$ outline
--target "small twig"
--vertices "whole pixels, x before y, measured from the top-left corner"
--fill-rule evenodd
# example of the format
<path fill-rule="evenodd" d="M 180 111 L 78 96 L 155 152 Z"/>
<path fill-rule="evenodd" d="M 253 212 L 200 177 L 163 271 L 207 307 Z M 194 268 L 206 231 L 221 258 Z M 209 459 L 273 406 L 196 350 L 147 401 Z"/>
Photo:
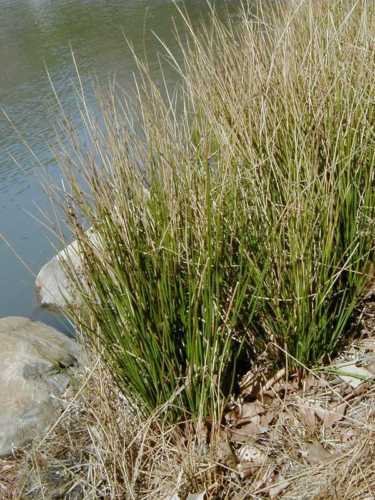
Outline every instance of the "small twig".
<path fill-rule="evenodd" d="M 270 379 L 269 379 L 266 383 L 260 390 L 259 394 L 261 395 L 266 392 L 268 391 L 278 382 L 284 377 L 286 373 L 286 369 L 282 368 Z"/>
<path fill-rule="evenodd" d="M 344 403 L 347 403 L 352 399 L 358 396 L 360 396 L 360 401 L 365 395 L 365 391 L 369 388 L 369 384 L 366 382 L 362 384 L 361 384 L 350 393 L 346 396 L 342 398 L 342 400 L 333 405 L 331 409 L 332 411 L 339 406 Z"/>

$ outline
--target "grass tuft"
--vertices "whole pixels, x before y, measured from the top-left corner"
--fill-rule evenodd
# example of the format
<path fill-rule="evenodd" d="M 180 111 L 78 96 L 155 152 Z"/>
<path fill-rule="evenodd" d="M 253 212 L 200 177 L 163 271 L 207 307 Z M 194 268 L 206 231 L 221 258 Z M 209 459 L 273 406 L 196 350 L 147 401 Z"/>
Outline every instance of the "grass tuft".
<path fill-rule="evenodd" d="M 99 343 L 105 359 L 125 396 L 149 413 L 167 404 L 169 420 L 202 416 L 220 420 L 226 400 L 235 389 L 244 368 L 266 349 L 275 366 L 282 366 L 288 355 L 309 367 L 332 356 L 347 331 L 366 284 L 374 258 L 375 72 L 374 5 L 367 0 L 322 2 L 303 0 L 253 13 L 244 8 L 240 17 L 220 21 L 213 10 L 210 23 L 196 32 L 186 17 L 187 39 L 181 35 L 182 64 L 169 52 L 170 63 L 180 72 L 181 84 L 175 95 L 157 86 L 140 62 L 136 98 L 129 103 L 116 91 L 102 100 L 101 127 L 92 119 L 83 99 L 83 116 L 91 149 L 85 156 L 79 149 L 69 163 L 81 162 L 85 183 L 70 174 L 69 220 L 84 259 L 83 276 L 70 266 L 69 271 L 83 301 L 83 311 L 72 314 L 88 337 Z M 92 226 L 96 238 L 90 238 L 81 227 Z"/>

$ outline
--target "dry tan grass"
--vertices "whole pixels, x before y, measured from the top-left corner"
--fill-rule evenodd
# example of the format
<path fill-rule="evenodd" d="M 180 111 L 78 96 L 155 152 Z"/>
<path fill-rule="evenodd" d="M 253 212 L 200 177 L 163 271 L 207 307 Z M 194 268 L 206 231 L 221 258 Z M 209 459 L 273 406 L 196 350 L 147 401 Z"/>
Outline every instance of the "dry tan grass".
<path fill-rule="evenodd" d="M 12 500 L 19 497 L 20 494 L 18 482 L 18 474 L 20 465 L 20 461 L 22 458 L 22 453 L 9 458 L 0 459 L 0 499 L 5 500 Z"/>
<path fill-rule="evenodd" d="M 235 400 L 221 429 L 212 429 L 209 424 L 195 430 L 189 422 L 174 427 L 163 425 L 162 412 L 145 421 L 136 410 L 132 410 L 116 388 L 108 372 L 97 361 L 78 376 L 75 386 L 66 395 L 66 409 L 59 421 L 39 443 L 11 458 L 0 462 L 0 498 L 60 499 L 150 499 L 187 498 L 188 494 L 205 492 L 207 499 L 285 498 L 291 499 L 369 499 L 375 496 L 375 387 L 372 382 L 364 382 L 355 390 L 331 374 L 314 373 L 304 378 L 299 387 L 293 378 L 279 380 L 255 402 L 248 398 Z M 375 356 L 374 306 L 370 303 L 362 316 L 362 335 L 339 358 L 352 359 L 353 355 Z M 269 422 L 261 432 L 252 431 L 238 416 L 238 408 L 253 408 L 262 404 Z M 262 461 L 246 461 L 246 453 L 253 453 L 256 448 Z M 336 419 L 324 421 L 328 409 L 340 413 Z M 238 439 L 236 432 L 245 429 L 245 435 Z M 235 412 L 238 417 L 230 419 Z"/>

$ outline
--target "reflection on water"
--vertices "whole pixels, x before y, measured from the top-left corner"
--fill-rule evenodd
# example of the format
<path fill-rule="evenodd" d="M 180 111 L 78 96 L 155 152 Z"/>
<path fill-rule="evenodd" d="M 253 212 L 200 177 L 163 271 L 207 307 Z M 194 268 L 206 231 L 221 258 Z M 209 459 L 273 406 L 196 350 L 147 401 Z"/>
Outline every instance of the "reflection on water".
<path fill-rule="evenodd" d="M 130 41 L 139 55 L 146 54 L 155 78 L 159 76 L 158 53 L 163 50 L 152 33 L 156 32 L 170 47 L 175 46 L 172 17 L 176 15 L 176 7 L 168 0 L 0 0 L 0 106 L 6 114 L 0 114 L 0 232 L 17 251 L 18 259 L 6 243 L 0 239 L 0 316 L 15 314 L 25 315 L 55 323 L 57 319 L 39 310 L 33 292 L 34 277 L 25 264 L 35 272 L 53 253 L 46 231 L 30 214 L 38 215 L 37 206 L 50 211 L 47 199 L 40 188 L 38 174 L 42 163 L 57 180 L 57 171 L 49 145 L 54 143 L 54 124 L 58 111 L 46 73 L 47 67 L 68 116 L 77 121 L 77 109 L 74 88 L 75 72 L 70 50 L 75 53 L 83 80 L 87 83 L 94 76 L 104 79 L 114 75 L 126 86 L 130 84 L 135 67 L 124 37 Z M 198 22 L 209 9 L 203 0 L 186 0 L 186 7 L 193 22 Z M 37 162 L 24 143 L 29 144 L 38 158 Z M 176 77 L 170 69 L 167 77 L 172 83 Z M 215 3 L 221 9 L 226 8 L 223 0 Z"/>

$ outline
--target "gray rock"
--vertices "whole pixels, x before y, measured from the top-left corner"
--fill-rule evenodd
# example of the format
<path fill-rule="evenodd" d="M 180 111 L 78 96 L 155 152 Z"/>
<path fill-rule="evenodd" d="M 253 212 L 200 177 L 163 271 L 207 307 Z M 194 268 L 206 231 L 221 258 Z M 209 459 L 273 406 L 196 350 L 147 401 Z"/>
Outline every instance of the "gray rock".
<path fill-rule="evenodd" d="M 80 350 L 77 344 L 71 339 L 49 326 L 20 317 L 8 317 L 0 319 L 0 457 L 9 454 L 13 450 L 45 432 L 61 412 L 62 404 L 60 397 L 68 386 L 73 367 L 77 366 L 80 360 Z"/>
<path fill-rule="evenodd" d="M 74 270 L 74 273 L 83 281 L 83 265 L 82 256 L 80 255 L 77 241 L 75 240 L 63 249 L 41 268 L 37 276 L 35 283 L 40 304 L 47 307 L 62 309 L 68 305 L 79 306 L 83 303 L 75 292 L 74 287 L 69 276 L 66 272 L 66 263 L 69 263 L 69 268 Z M 98 237 L 91 228 L 86 233 L 94 247 L 98 246 Z"/>
<path fill-rule="evenodd" d="M 37 276 L 35 283 L 39 300 L 41 305 L 60 309 L 64 308 L 67 304 L 74 305 L 79 305 L 78 300 L 74 292 L 74 288 L 69 277 L 66 272 L 64 262 L 70 260 L 77 272 L 80 272 L 82 268 L 82 260 L 78 252 L 78 246 L 76 241 L 74 241 L 61 251 L 42 267 Z"/>

